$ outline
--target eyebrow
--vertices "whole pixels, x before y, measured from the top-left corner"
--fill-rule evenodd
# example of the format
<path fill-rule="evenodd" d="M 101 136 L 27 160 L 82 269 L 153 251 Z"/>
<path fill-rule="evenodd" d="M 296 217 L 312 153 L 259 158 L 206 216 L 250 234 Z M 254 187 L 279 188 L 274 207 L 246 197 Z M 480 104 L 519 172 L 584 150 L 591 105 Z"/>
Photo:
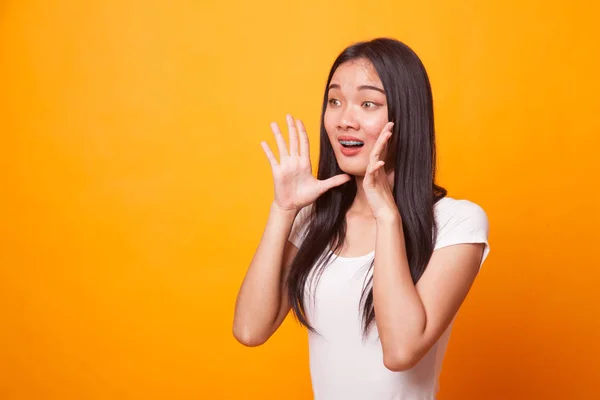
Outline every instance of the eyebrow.
<path fill-rule="evenodd" d="M 382 89 L 374 86 L 368 85 L 362 85 L 358 87 L 358 90 L 373 90 L 378 91 L 384 94 L 385 96 L 385 91 Z M 340 85 L 338 84 L 331 84 L 328 89 L 328 90 L 335 89 L 341 89 Z"/>

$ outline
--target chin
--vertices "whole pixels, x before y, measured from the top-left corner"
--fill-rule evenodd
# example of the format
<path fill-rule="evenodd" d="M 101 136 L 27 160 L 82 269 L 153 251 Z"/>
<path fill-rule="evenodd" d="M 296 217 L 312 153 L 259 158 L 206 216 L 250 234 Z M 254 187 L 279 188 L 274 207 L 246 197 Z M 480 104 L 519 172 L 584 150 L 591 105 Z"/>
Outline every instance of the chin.
<path fill-rule="evenodd" d="M 364 177 L 366 170 L 367 165 L 359 160 L 356 160 L 359 162 L 348 162 L 348 160 L 343 160 L 341 163 L 338 159 L 338 164 L 341 170 L 345 173 L 350 175 Z"/>

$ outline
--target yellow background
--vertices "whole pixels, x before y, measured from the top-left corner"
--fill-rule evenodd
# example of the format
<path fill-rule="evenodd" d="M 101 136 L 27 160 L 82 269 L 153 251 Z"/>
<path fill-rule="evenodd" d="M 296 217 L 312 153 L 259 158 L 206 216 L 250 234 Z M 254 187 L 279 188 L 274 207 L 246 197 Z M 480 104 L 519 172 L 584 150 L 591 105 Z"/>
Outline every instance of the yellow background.
<path fill-rule="evenodd" d="M 0 3 L 0 148 L 1 208 L 0 234 L 0 399 L 307 399 L 311 396 L 305 332 L 290 317 L 265 346 L 249 349 L 238 344 L 230 334 L 235 295 L 261 235 L 272 196 L 271 170 L 259 144 L 262 139 L 276 147 L 268 125 L 273 119 L 283 125 L 285 112 L 305 120 L 312 143 L 313 162 L 318 157 L 318 120 L 326 76 L 336 54 L 354 41 L 389 35 L 407 43 L 420 55 L 431 77 L 435 102 L 440 182 L 453 197 L 470 199 L 484 207 L 491 222 L 491 252 L 455 324 L 441 379 L 440 399 L 596 399 L 600 356 L 599 168 L 597 158 L 600 106 L 597 5 L 590 1 L 354 1 L 255 2 L 106 0 L 97 2 L 6 0 Z"/>

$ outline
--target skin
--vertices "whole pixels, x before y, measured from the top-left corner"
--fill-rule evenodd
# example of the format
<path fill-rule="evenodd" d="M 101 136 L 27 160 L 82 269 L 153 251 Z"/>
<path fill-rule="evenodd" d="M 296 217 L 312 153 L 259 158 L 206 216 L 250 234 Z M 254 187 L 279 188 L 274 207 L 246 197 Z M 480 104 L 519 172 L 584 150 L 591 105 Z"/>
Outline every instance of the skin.
<path fill-rule="evenodd" d="M 280 281 L 279 266 L 267 265 L 276 273 L 260 271 L 259 266 L 274 258 L 272 249 L 278 249 L 277 259 L 281 259 L 283 246 L 280 242 L 282 232 L 288 232 L 294 217 L 300 208 L 312 203 L 322 193 L 347 181 L 352 174 L 357 182 L 357 195 L 346 217 L 348 225 L 345 249 L 352 255 L 363 254 L 374 248 L 376 255 L 373 274 L 373 291 L 376 322 L 382 347 L 384 366 L 393 371 L 404 371 L 416 365 L 446 330 L 463 302 L 478 272 L 484 248 L 483 243 L 463 243 L 444 247 L 434 251 L 425 271 L 416 286 L 412 281 L 406 251 L 403 222 L 393 198 L 392 190 L 394 171 L 384 168 L 392 125 L 387 119 L 387 107 L 384 94 L 376 89 L 360 89 L 366 85 L 384 89 L 372 65 L 367 60 L 356 60 L 339 66 L 332 79 L 328 97 L 329 102 L 325 114 L 325 127 L 339 165 L 345 173 L 322 181 L 317 180 L 311 173 L 308 138 L 302 123 L 287 115 L 290 144 L 289 153 L 277 124 L 271 125 L 278 144 L 280 159 L 279 163 L 266 143 L 261 143 L 272 167 L 275 189 L 275 197 L 263 247 L 262 240 L 256 262 L 253 261 L 243 287 L 245 293 L 240 294 L 236 315 L 240 315 L 236 337 L 245 344 L 252 345 L 263 343 L 277 328 L 289 310 L 284 290 L 265 291 L 263 282 Z M 342 134 L 354 136 L 365 142 L 363 150 L 357 156 L 347 157 L 341 154 L 338 138 Z M 257 315 L 265 314 L 264 304 L 274 305 L 268 315 L 269 322 L 254 323 Z M 293 257 L 296 250 L 288 250 L 282 255 L 286 266 Z M 260 310 L 251 310 L 254 304 L 261 306 Z M 264 301 L 265 292 L 271 297 Z"/>
<path fill-rule="evenodd" d="M 355 176 L 357 184 L 357 194 L 349 212 L 350 216 L 374 216 L 374 210 L 369 205 L 364 184 L 365 176 L 373 155 L 383 160 L 387 154 L 387 139 L 392 136 L 390 130 L 394 124 L 388 122 L 388 108 L 383 85 L 371 63 L 364 59 L 358 59 L 340 65 L 333 74 L 328 91 L 328 103 L 324 117 L 324 124 L 340 168 L 348 174 Z M 349 157 L 342 154 L 338 137 L 342 135 L 350 135 L 358 138 L 366 143 L 359 154 Z M 393 186 L 394 171 L 390 168 L 386 173 L 389 184 Z M 382 154 L 374 154 L 375 147 L 380 137 L 383 141 L 383 147 L 378 151 Z M 388 162 L 390 166 L 394 163 Z"/>
<path fill-rule="evenodd" d="M 367 85 L 383 88 L 373 67 L 363 59 L 340 66 L 331 81 L 336 86 L 329 91 L 330 105 L 326 110 L 325 125 L 339 164 L 342 170 L 355 176 L 357 180 L 357 195 L 351 209 L 356 213 L 371 214 L 370 219 L 375 221 L 375 254 L 373 294 L 377 326 L 383 351 L 383 364 L 392 371 L 402 371 L 414 367 L 436 342 L 450 324 L 464 300 L 477 275 L 484 247 L 482 243 L 464 243 L 445 247 L 434 251 L 426 270 L 416 286 L 412 281 L 408 261 L 402 220 L 392 195 L 393 171 L 386 172 L 383 167 L 392 124 L 387 122 L 387 108 L 384 95 L 376 90 L 360 90 L 360 86 Z M 346 157 L 340 152 L 337 137 L 341 134 L 349 134 L 365 141 L 365 151 L 357 157 Z M 371 100 L 382 105 L 376 106 L 366 102 Z M 347 220 L 357 219 L 349 213 Z M 352 227 L 349 221 L 349 238 Z M 359 242 L 354 236 L 355 245 Z"/>

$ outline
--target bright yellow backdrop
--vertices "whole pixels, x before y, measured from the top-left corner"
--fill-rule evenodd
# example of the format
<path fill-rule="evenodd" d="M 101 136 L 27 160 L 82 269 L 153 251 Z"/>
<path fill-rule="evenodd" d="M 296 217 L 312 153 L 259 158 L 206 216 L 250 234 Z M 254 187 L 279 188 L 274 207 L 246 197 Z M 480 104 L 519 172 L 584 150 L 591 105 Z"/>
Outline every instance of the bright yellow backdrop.
<path fill-rule="evenodd" d="M 309 399 L 311 394 L 305 333 L 291 317 L 264 347 L 249 349 L 235 343 L 230 331 L 236 293 L 262 232 L 272 194 L 270 169 L 259 143 L 265 139 L 275 148 L 269 125 L 273 119 L 282 124 L 288 112 L 306 121 L 316 161 L 320 103 L 328 68 L 339 51 L 354 41 L 388 35 L 405 41 L 420 55 L 430 74 L 434 92 L 439 150 L 440 181 L 453 197 L 468 198 L 484 207 L 490 219 L 492 252 L 458 316 L 441 377 L 440 399 L 586 399 L 598 397 L 600 317 L 598 231 L 600 223 L 597 149 L 600 144 L 597 7 L 592 1 L 406 1 L 350 2 L 346 1 L 254 2 L 106 0 L 98 2 L 6 0 L 0 5 L 0 174 L 2 190 L 0 232 L 0 399 Z"/>

